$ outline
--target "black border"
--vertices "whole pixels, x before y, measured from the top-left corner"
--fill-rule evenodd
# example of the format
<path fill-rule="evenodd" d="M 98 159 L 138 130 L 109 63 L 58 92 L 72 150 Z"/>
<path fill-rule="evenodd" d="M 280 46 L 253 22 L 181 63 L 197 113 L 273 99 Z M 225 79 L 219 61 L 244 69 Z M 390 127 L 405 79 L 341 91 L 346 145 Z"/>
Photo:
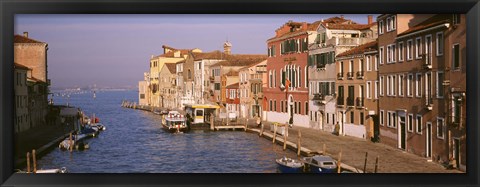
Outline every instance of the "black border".
<path fill-rule="evenodd" d="M 99 1 L 89 0 L 45 0 L 40 2 L 33 0 L 5 0 L 0 2 L 0 24 L 1 31 L 0 40 L 1 44 L 0 109 L 0 184 L 7 186 L 22 186 L 26 185 L 59 186 L 130 186 L 157 185 L 170 186 L 174 185 L 191 186 L 210 186 L 214 185 L 231 186 L 269 186 L 346 185 L 350 186 L 355 185 L 371 186 L 376 185 L 388 186 L 393 185 L 430 185 L 441 186 L 445 185 L 478 186 L 478 170 L 479 142 L 478 137 L 480 133 L 477 125 L 479 121 L 478 103 L 479 89 L 478 85 L 479 75 L 478 59 L 479 49 L 479 28 L 480 6 L 477 0 L 342 0 L 301 0 L 297 1 L 277 0 L 248 0 L 244 1 L 224 0 L 208 0 L 200 2 L 193 0 L 165 0 L 161 1 L 143 0 L 138 1 L 132 0 L 103 0 Z M 270 174 L 76 174 L 54 175 L 29 175 L 13 174 L 13 124 L 13 84 L 13 18 L 15 14 L 28 14 L 34 14 L 186 14 L 218 14 L 222 13 L 231 14 L 317 14 L 338 13 L 345 14 L 397 13 L 467 13 L 467 60 L 469 64 L 467 71 L 467 126 L 467 174 L 370 174 L 334 175 L 316 176 L 305 174 L 300 175 Z"/>

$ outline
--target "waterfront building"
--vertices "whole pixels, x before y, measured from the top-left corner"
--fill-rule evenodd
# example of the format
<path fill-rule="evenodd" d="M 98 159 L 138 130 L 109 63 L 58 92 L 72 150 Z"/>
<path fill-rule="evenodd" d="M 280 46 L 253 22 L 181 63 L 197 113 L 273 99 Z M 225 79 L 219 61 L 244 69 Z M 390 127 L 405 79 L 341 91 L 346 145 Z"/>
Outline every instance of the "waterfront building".
<path fill-rule="evenodd" d="M 263 103 L 263 95 L 262 88 L 264 83 L 267 83 L 263 79 L 264 75 L 266 71 L 266 65 L 267 61 L 265 60 L 261 62 L 250 66 L 239 69 L 239 89 L 240 95 L 239 93 L 240 101 L 240 117 L 245 118 L 252 118 L 255 116 L 262 116 L 262 108 L 261 104 Z"/>
<path fill-rule="evenodd" d="M 14 81 L 15 103 L 15 115 L 14 132 L 16 133 L 24 131 L 30 129 L 30 118 L 28 108 L 28 92 L 27 77 L 27 73 L 31 73 L 31 69 L 27 67 L 20 64 L 14 63 Z"/>
<path fill-rule="evenodd" d="M 210 76 L 210 82 L 212 83 L 211 88 L 213 88 L 213 97 L 211 97 L 211 101 L 220 104 L 225 102 L 225 96 L 224 89 L 226 85 L 222 83 L 222 78 L 225 74 L 229 73 L 233 76 L 236 76 L 238 78 L 238 71 L 244 67 L 253 65 L 263 61 L 266 59 L 266 55 L 250 54 L 233 54 L 225 56 L 223 60 L 210 66 L 210 71 L 213 76 Z M 237 73 L 236 75 L 233 72 Z"/>
<path fill-rule="evenodd" d="M 194 83 L 193 90 L 194 100 L 196 104 L 206 104 L 211 103 L 211 99 L 213 96 L 213 92 L 214 88 L 211 87 L 215 84 L 211 84 L 213 79 L 213 75 L 211 69 L 210 71 L 210 66 L 219 62 L 222 61 L 227 53 L 224 50 L 224 53 L 217 51 L 213 51 L 208 53 L 192 53 L 193 57 L 194 69 Z"/>
<path fill-rule="evenodd" d="M 378 90 L 377 73 L 378 67 L 376 58 L 377 54 L 377 41 L 371 41 L 373 42 L 366 43 L 345 52 L 341 53 L 336 56 L 336 71 L 339 75 L 336 84 L 338 88 L 337 106 L 339 110 L 344 111 L 344 120 L 340 122 L 340 133 L 344 135 L 356 137 L 371 140 L 374 136 L 374 128 L 376 123 L 378 128 L 378 116 L 377 112 L 378 106 L 378 101 L 377 88 Z M 342 74 L 346 74 L 342 71 L 348 68 L 347 77 L 339 76 Z M 321 103 L 323 98 L 319 98 L 315 100 Z M 327 117 L 327 121 L 334 120 Z M 320 94 L 316 97 L 321 97 L 324 95 Z"/>
<path fill-rule="evenodd" d="M 173 103 L 177 103 L 176 84 L 177 86 L 176 73 L 176 64 L 174 63 L 166 63 L 163 67 L 160 72 L 159 83 L 159 95 L 161 100 L 160 103 L 160 107 L 165 108 L 171 109 L 175 108 L 175 104 Z"/>
<path fill-rule="evenodd" d="M 166 45 L 162 45 L 163 51 L 163 55 L 153 56 L 150 59 L 150 91 L 151 89 L 150 98 L 150 106 L 160 107 L 161 103 L 161 97 L 159 91 L 159 83 L 160 71 L 166 63 L 175 63 L 186 59 L 189 51 L 197 52 L 201 52 L 201 50 L 197 48 L 195 49 L 177 49 Z"/>
<path fill-rule="evenodd" d="M 383 143 L 411 153 L 425 157 L 429 160 L 441 163 L 448 163 L 452 158 L 459 168 L 465 169 L 466 158 L 465 137 L 465 79 L 466 57 L 465 15 L 454 14 L 428 15 L 392 14 L 383 14 L 377 18 L 379 25 L 379 38 L 378 42 L 379 56 L 379 75 L 380 87 L 379 94 L 380 136 Z"/>
<path fill-rule="evenodd" d="M 14 63 L 27 67 L 32 70 L 27 72 L 28 100 L 28 113 L 30 117 L 28 127 L 32 128 L 39 125 L 43 125 L 47 123 L 46 117 L 48 113 L 48 98 L 50 79 L 48 79 L 47 62 L 48 62 L 47 58 L 48 44 L 28 37 L 28 32 L 24 32 L 23 35 L 14 35 Z"/>
<path fill-rule="evenodd" d="M 183 60 L 176 63 L 176 80 L 177 84 L 176 89 L 176 96 L 177 100 L 175 108 L 184 110 L 183 109 L 184 107 L 184 104 L 187 104 L 187 102 L 189 99 L 184 96 L 184 83 L 183 70 L 183 66 L 186 60 Z"/>
<path fill-rule="evenodd" d="M 237 82 L 226 86 L 225 89 L 225 94 L 226 92 L 225 99 L 225 103 L 226 113 L 227 113 L 229 117 L 231 113 L 235 113 L 235 117 L 239 117 L 239 110 L 240 100 L 239 95 L 240 97 L 239 88 L 239 82 Z"/>
<path fill-rule="evenodd" d="M 267 64 L 267 75 L 268 84 L 263 88 L 264 98 L 267 102 L 266 114 L 264 119 L 271 122 L 288 123 L 305 127 L 309 127 L 308 110 L 308 84 L 307 71 L 308 45 L 313 43 L 315 37 L 313 34 L 319 23 L 311 24 L 304 22 L 297 22 L 289 21 L 275 31 L 275 36 L 267 40 L 268 53 Z"/>
<path fill-rule="evenodd" d="M 140 81 L 138 86 L 139 88 L 139 105 L 144 106 L 145 106 L 149 105 L 150 101 L 149 102 L 150 96 L 150 75 L 148 72 L 144 72 L 144 80 Z"/>
<path fill-rule="evenodd" d="M 336 81 L 345 75 L 336 72 L 336 56 L 357 46 L 377 39 L 376 25 L 373 21 L 372 15 L 367 17 L 367 24 L 359 24 L 342 16 L 340 17 L 334 17 L 320 21 L 315 31 L 316 37 L 313 44 L 309 45 L 308 73 L 309 95 L 308 111 L 309 115 L 309 124 L 311 128 L 323 130 L 329 132 L 333 132 L 335 124 L 340 124 L 340 134 L 345 135 L 344 129 L 346 111 L 342 108 L 337 108 L 337 100 Z M 353 73 L 348 75 L 353 78 Z M 363 68 L 360 72 L 361 74 L 364 70 Z"/>

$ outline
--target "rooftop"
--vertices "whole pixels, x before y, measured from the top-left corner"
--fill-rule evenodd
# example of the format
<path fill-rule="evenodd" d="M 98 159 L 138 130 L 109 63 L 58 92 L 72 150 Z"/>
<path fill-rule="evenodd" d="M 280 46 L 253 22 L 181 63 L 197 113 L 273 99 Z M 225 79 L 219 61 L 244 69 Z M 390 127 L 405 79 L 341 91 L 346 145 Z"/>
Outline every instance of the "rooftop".
<path fill-rule="evenodd" d="M 236 83 L 231 84 L 227 86 L 226 85 L 226 89 L 238 89 L 239 87 L 239 83 L 238 82 Z"/>
<path fill-rule="evenodd" d="M 44 42 L 43 42 L 36 40 L 20 35 L 15 35 L 14 38 L 14 43 L 46 43 Z"/>
<path fill-rule="evenodd" d="M 164 67 L 169 68 L 167 69 L 171 72 L 169 73 L 175 74 L 176 72 L 176 63 L 166 63 L 165 62 Z"/>
<path fill-rule="evenodd" d="M 352 55 L 363 54 L 364 52 L 373 51 L 377 50 L 377 41 L 372 41 L 358 46 L 350 50 L 344 52 L 338 55 L 337 58 L 339 57 L 343 57 Z"/>
<path fill-rule="evenodd" d="M 224 59 L 226 60 L 222 61 L 221 61 L 212 65 L 212 67 L 215 66 L 249 66 L 260 62 L 267 59 L 267 55 L 251 54 L 236 54 L 232 55 L 226 55 Z"/>
<path fill-rule="evenodd" d="M 17 69 L 21 69 L 30 70 L 32 69 L 28 67 L 21 64 L 15 63 L 14 64 L 14 68 Z"/>
<path fill-rule="evenodd" d="M 401 33 L 397 35 L 397 37 L 409 34 L 410 33 L 411 33 L 425 29 L 450 22 L 449 17 L 452 14 L 438 14 L 416 25 Z"/>

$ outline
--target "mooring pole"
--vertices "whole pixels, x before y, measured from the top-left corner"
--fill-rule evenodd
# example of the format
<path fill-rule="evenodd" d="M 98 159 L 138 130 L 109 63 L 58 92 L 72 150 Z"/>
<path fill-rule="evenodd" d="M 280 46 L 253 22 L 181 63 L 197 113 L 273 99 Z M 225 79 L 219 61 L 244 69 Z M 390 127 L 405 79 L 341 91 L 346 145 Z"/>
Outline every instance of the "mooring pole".
<path fill-rule="evenodd" d="M 276 137 L 277 128 L 277 124 L 275 122 L 274 124 L 274 131 L 272 143 L 275 143 Z"/>
<path fill-rule="evenodd" d="M 368 156 L 368 152 L 366 152 L 365 157 L 364 165 L 364 169 L 363 172 L 366 173 L 366 168 Z"/>
<path fill-rule="evenodd" d="M 341 163 L 342 153 L 342 149 L 339 154 L 339 158 L 337 164 L 337 173 L 340 173 L 341 169 Z"/>
<path fill-rule="evenodd" d="M 284 142 L 283 149 L 285 152 L 286 148 L 287 138 L 288 132 L 288 128 L 286 128 L 286 129 L 283 136 L 284 136 Z"/>
<path fill-rule="evenodd" d="M 35 149 L 32 150 L 33 164 L 33 173 L 36 173 L 37 170 L 36 165 L 36 153 Z"/>
<path fill-rule="evenodd" d="M 378 165 L 379 156 L 376 157 L 375 167 L 375 171 L 373 172 L 377 173 Z"/>
<path fill-rule="evenodd" d="M 298 140 L 297 147 L 298 151 L 297 149 L 297 155 L 300 156 L 301 150 L 301 133 L 299 129 L 298 134 Z"/>
<path fill-rule="evenodd" d="M 26 154 L 27 168 L 27 173 L 30 173 L 30 154 L 28 151 Z"/>

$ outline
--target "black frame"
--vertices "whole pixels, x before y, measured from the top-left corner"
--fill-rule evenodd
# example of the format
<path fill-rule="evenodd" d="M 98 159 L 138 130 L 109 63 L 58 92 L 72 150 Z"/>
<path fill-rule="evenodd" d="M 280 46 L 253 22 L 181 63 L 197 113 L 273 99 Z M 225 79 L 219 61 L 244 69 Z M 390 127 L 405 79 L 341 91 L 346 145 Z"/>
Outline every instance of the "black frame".
<path fill-rule="evenodd" d="M 480 131 L 477 125 L 479 121 L 478 112 L 479 103 L 477 98 L 479 94 L 477 84 L 479 77 L 478 59 L 480 15 L 480 5 L 477 0 L 417 0 L 413 1 L 399 0 L 301 0 L 297 1 L 277 0 L 246 0 L 242 1 L 226 0 L 208 0 L 201 2 L 193 0 L 165 0 L 161 1 L 143 0 L 138 1 L 130 0 L 107 1 L 83 0 L 50 0 L 42 2 L 27 0 L 5 0 L 0 2 L 1 46 L 0 89 L 0 118 L 1 122 L 0 131 L 0 184 L 7 186 L 40 185 L 47 186 L 117 185 L 163 185 L 167 186 L 178 185 L 196 186 L 201 185 L 207 186 L 216 185 L 236 185 L 240 186 L 251 185 L 273 186 L 286 185 L 292 186 L 319 185 L 420 185 L 424 186 L 432 184 L 436 186 L 447 185 L 479 186 L 478 176 L 479 138 Z M 35 175 L 13 174 L 14 163 L 13 156 L 13 125 L 13 58 L 14 14 L 44 14 L 56 14 L 163 14 L 189 14 L 193 13 L 216 14 L 222 13 L 231 14 L 243 13 L 254 14 L 291 14 L 300 13 L 304 14 L 349 13 L 361 14 L 382 13 L 467 13 L 467 58 L 469 65 L 467 72 L 467 96 L 469 103 L 467 107 L 467 151 L 467 172 L 463 174 L 363 174 L 314 176 L 307 174 L 296 175 L 274 174 L 73 174 L 51 175 Z"/>

